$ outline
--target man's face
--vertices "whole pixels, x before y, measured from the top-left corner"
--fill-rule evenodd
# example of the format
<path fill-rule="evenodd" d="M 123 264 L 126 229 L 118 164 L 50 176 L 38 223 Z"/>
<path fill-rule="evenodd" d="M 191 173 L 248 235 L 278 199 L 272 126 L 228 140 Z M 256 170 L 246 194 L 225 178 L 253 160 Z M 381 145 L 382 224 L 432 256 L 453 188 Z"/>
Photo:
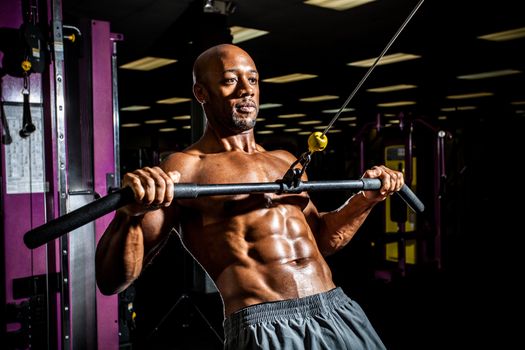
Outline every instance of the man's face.
<path fill-rule="evenodd" d="M 210 65 L 210 71 L 207 76 L 206 89 L 209 95 L 206 104 L 206 112 L 209 119 L 213 119 L 213 122 L 220 125 L 230 131 L 236 133 L 240 133 L 252 129 L 255 125 L 259 103 L 259 79 L 257 70 L 253 61 L 246 53 L 240 50 L 224 50 L 214 63 Z"/>

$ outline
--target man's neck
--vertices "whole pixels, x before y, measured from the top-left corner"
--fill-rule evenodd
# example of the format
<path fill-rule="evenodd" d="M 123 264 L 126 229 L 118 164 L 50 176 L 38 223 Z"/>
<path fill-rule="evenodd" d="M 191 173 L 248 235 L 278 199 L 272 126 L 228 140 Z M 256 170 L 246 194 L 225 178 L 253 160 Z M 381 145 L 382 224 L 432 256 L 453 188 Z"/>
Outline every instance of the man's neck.
<path fill-rule="evenodd" d="M 222 135 L 207 124 L 203 135 L 198 143 L 206 153 L 217 153 L 233 151 L 240 151 L 248 153 L 252 153 L 258 150 L 258 148 L 254 136 L 253 129 L 238 134 L 230 135 Z"/>

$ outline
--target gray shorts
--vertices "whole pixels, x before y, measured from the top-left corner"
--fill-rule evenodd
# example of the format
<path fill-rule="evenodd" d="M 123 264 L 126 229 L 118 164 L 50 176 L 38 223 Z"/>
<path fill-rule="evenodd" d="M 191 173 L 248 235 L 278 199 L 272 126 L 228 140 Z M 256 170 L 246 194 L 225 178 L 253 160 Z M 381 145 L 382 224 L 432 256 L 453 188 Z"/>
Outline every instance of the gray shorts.
<path fill-rule="evenodd" d="M 225 342 L 223 348 L 229 350 L 252 349 L 325 349 L 329 350 L 352 349 L 385 349 L 385 347 L 360 306 L 346 295 L 340 287 L 326 292 L 302 298 L 258 304 L 239 310 L 224 320 Z"/>

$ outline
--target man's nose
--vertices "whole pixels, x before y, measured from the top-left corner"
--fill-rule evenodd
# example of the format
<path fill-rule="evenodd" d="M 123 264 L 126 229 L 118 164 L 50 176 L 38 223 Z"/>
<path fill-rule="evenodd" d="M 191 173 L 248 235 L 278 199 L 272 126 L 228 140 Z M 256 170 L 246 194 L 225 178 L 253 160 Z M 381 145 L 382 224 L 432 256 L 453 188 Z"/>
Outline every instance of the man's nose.
<path fill-rule="evenodd" d="M 246 96 L 253 96 L 254 94 L 254 87 L 246 80 L 248 79 L 241 79 L 238 87 L 239 93 L 241 97 Z"/>

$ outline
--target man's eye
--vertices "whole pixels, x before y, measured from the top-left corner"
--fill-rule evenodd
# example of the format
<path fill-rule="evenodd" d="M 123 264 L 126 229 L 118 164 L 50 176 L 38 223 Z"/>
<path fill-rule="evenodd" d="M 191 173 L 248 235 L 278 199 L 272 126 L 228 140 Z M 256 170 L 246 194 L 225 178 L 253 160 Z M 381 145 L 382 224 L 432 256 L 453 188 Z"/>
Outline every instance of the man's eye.
<path fill-rule="evenodd" d="M 225 84 L 234 84 L 236 81 L 236 79 L 234 78 L 225 78 L 224 81 Z"/>
<path fill-rule="evenodd" d="M 249 82 L 252 84 L 257 84 L 257 80 L 258 82 L 257 78 L 249 78 Z"/>

